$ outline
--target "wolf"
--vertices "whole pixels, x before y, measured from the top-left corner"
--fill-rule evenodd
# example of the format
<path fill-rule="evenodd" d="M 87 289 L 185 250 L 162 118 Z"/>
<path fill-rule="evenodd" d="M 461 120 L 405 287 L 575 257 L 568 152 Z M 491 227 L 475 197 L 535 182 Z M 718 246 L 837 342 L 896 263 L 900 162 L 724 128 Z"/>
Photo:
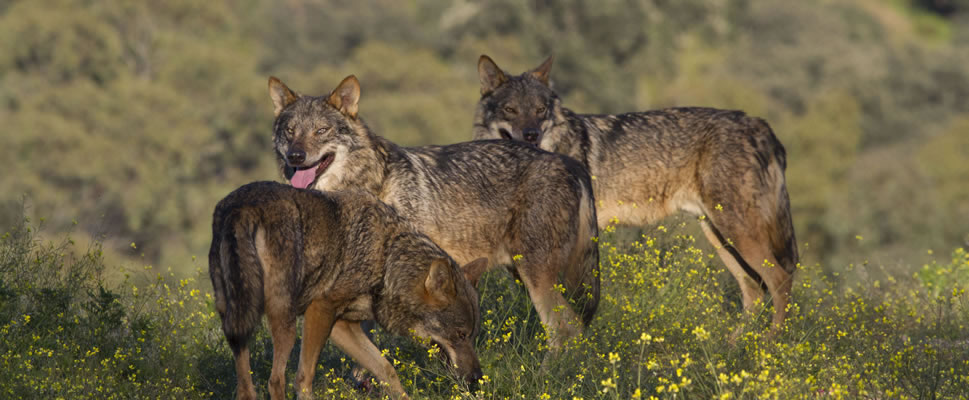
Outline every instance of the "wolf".
<path fill-rule="evenodd" d="M 599 268 L 596 217 L 589 174 L 581 164 L 567 157 L 543 151 L 522 143 L 503 141 L 468 142 L 443 146 L 401 147 L 373 133 L 358 113 L 360 82 L 352 75 L 344 79 L 328 96 L 305 96 L 293 91 L 275 77 L 269 79 L 269 90 L 276 118 L 273 127 L 275 149 L 282 169 L 294 186 L 322 190 L 360 189 L 371 193 L 395 209 L 461 264 L 482 256 L 489 259 L 489 267 L 504 265 L 523 283 L 548 333 L 549 355 L 559 350 L 564 342 L 580 333 L 583 326 L 591 321 L 599 301 Z"/>
<path fill-rule="evenodd" d="M 674 108 L 614 115 L 577 114 L 564 106 L 549 84 L 552 56 L 536 68 L 516 76 L 506 75 L 488 55 L 481 55 L 478 65 L 481 93 L 474 117 L 472 138 L 476 140 L 503 139 L 527 143 L 546 150 L 570 156 L 583 164 L 592 174 L 600 229 L 615 219 L 627 225 L 647 225 L 680 210 L 699 216 L 702 229 L 739 285 L 745 310 L 754 312 L 761 297 L 768 291 L 773 303 L 772 333 L 781 326 L 787 315 L 793 275 L 799 260 L 785 179 L 786 159 L 785 149 L 766 122 L 742 112 L 709 108 Z"/>
<path fill-rule="evenodd" d="M 239 187 L 218 203 L 213 214 L 213 237 L 209 254 L 209 272 L 222 329 L 235 358 L 238 399 L 257 398 L 250 373 L 248 341 L 265 313 L 273 340 L 273 360 L 269 388 L 272 399 L 285 399 L 285 367 L 296 338 L 296 317 L 305 315 L 299 362 L 295 382 L 299 399 L 311 397 L 313 376 L 320 351 L 328 339 L 385 383 L 395 397 L 407 398 L 394 369 L 360 327 L 360 321 L 374 319 L 392 334 L 416 336 L 438 344 L 458 375 L 473 384 L 483 376 L 473 346 L 480 324 L 477 293 L 473 287 L 488 261 L 478 258 L 461 269 L 447 253 L 369 193 L 320 193 L 271 182 L 256 182 Z"/>

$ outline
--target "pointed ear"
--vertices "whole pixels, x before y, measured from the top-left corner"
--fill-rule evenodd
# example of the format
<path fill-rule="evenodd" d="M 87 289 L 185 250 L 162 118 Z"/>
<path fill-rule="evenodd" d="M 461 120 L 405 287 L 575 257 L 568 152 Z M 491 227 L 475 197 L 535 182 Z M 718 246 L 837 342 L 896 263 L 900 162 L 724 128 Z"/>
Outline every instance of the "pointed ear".
<path fill-rule="evenodd" d="M 299 94 L 291 90 L 282 82 L 278 78 L 270 76 L 269 81 L 269 92 L 274 108 L 274 112 L 275 116 L 278 116 L 284 108 L 297 100 L 300 96 Z"/>
<path fill-rule="evenodd" d="M 465 277 L 469 280 L 473 287 L 477 288 L 478 281 L 481 276 L 488 268 L 488 258 L 482 257 L 467 264 L 462 267 Z"/>
<path fill-rule="evenodd" d="M 450 268 L 448 260 L 444 259 L 436 259 L 431 264 L 426 278 L 424 282 L 424 290 L 435 299 L 443 301 L 454 294 L 454 287 L 450 273 Z"/>
<path fill-rule="evenodd" d="M 358 103 L 360 95 L 360 85 L 357 79 L 354 75 L 349 75 L 332 91 L 327 100 L 328 103 L 342 112 L 343 114 L 355 119 L 358 111 Z"/>
<path fill-rule="evenodd" d="M 478 64 L 479 79 L 481 84 L 481 94 L 484 95 L 493 91 L 507 81 L 507 78 L 503 71 L 497 66 L 491 58 L 486 55 L 481 55 Z"/>
<path fill-rule="evenodd" d="M 544 85 L 548 86 L 549 82 L 549 77 L 554 57 L 554 55 L 550 55 L 542 64 L 534 69 L 530 73 L 533 77 L 541 81 Z"/>

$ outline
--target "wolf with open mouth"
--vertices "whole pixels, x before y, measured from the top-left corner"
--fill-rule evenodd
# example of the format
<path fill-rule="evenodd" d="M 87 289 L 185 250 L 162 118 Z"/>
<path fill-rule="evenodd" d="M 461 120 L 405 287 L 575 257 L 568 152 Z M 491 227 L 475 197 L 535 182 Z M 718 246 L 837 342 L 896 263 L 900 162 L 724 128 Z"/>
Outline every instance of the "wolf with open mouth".
<path fill-rule="evenodd" d="M 362 190 L 373 194 L 396 210 L 460 263 L 486 256 L 493 265 L 506 266 L 525 286 L 542 321 L 549 331 L 549 345 L 553 353 L 591 321 L 599 300 L 598 248 L 593 240 L 598 235 L 590 176 L 581 164 L 570 158 L 511 141 L 469 142 L 443 146 L 402 147 L 374 134 L 357 114 L 361 86 L 354 76 L 348 76 L 328 96 L 301 96 L 275 78 L 269 78 L 269 92 L 275 109 L 274 140 L 281 167 L 293 186 L 321 190 Z"/>

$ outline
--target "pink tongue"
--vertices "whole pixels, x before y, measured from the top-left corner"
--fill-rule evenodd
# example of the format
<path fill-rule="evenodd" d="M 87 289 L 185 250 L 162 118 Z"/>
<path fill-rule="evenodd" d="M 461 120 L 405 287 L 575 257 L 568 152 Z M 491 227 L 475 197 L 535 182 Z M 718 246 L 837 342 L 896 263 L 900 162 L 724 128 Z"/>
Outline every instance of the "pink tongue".
<path fill-rule="evenodd" d="M 304 189 L 308 187 L 313 181 L 316 177 L 316 173 L 318 166 L 301 170 L 296 170 L 294 174 L 291 178 L 291 183 L 293 187 Z"/>

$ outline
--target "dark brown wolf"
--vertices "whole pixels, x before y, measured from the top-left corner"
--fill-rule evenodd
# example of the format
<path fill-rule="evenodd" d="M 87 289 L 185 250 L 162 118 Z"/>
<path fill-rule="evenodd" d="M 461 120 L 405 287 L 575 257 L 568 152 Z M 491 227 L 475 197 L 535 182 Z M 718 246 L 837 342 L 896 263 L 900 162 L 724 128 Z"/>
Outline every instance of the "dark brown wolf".
<path fill-rule="evenodd" d="M 582 322 L 589 323 L 596 309 L 599 298 L 598 251 L 594 238 L 598 235 L 590 178 L 584 167 L 568 157 L 543 151 L 525 144 L 506 141 L 471 142 L 451 145 L 404 148 L 372 133 L 357 113 L 360 87 L 355 77 L 349 76 L 326 97 L 301 96 L 273 77 L 269 82 L 270 95 L 275 107 L 274 141 L 281 164 L 294 186 L 328 190 L 354 188 L 368 191 L 392 207 L 461 263 L 485 256 L 494 264 L 506 265 L 524 284 L 549 334 L 549 343 L 552 350 L 560 348 L 563 341 L 579 334 Z M 569 306 L 576 306 L 581 319 Z"/>
<path fill-rule="evenodd" d="M 793 275 L 799 261 L 785 180 L 786 156 L 784 147 L 764 120 L 748 116 L 742 112 L 707 108 L 677 108 L 613 115 L 578 114 L 562 106 L 561 100 L 549 86 L 552 57 L 535 69 L 516 76 L 506 75 L 488 56 L 482 55 L 478 65 L 482 96 L 475 112 L 473 139 L 502 139 L 525 142 L 546 150 L 567 155 L 581 162 L 592 174 L 599 226 L 604 227 L 614 218 L 624 224 L 639 225 L 652 223 L 674 212 L 683 211 L 699 216 L 703 230 L 740 286 L 745 309 L 752 312 L 765 290 L 771 295 L 774 307 L 773 328 L 779 327 L 787 316 Z"/>
<path fill-rule="evenodd" d="M 393 334 L 418 336 L 441 346 L 457 375 L 475 383 L 482 375 L 472 343 L 479 330 L 478 298 L 472 284 L 488 264 L 483 258 L 461 268 L 429 238 L 413 230 L 395 211 L 367 193 L 321 193 L 270 182 L 256 182 L 238 188 L 217 204 L 213 219 L 213 239 L 209 255 L 209 272 L 224 333 L 236 359 L 238 399 L 255 399 L 256 393 L 250 373 L 248 341 L 265 313 L 273 340 L 273 361 L 269 390 L 272 399 L 285 399 L 285 366 L 296 337 L 297 316 L 305 316 L 299 363 L 295 384 L 299 398 L 312 397 L 312 381 L 319 352 L 329 339 L 388 386 L 394 396 L 406 397 L 393 367 L 360 329 L 360 320 L 375 320 Z"/>

